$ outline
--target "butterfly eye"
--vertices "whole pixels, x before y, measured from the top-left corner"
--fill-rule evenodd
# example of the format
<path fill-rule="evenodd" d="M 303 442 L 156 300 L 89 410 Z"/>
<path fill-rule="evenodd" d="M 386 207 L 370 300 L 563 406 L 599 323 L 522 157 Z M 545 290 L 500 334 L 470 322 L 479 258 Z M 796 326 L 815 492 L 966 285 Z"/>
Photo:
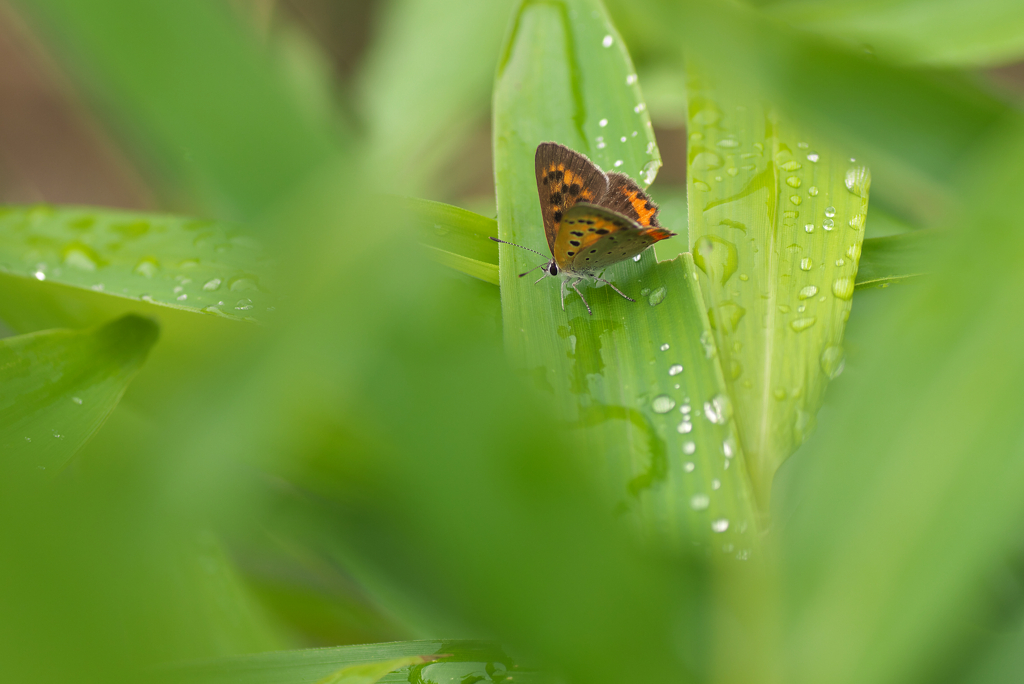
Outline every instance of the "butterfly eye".
<path fill-rule="evenodd" d="M 553 262 L 552 261 L 549 268 L 549 272 L 551 276 L 555 276 L 558 274 L 558 270 L 557 265 Z"/>

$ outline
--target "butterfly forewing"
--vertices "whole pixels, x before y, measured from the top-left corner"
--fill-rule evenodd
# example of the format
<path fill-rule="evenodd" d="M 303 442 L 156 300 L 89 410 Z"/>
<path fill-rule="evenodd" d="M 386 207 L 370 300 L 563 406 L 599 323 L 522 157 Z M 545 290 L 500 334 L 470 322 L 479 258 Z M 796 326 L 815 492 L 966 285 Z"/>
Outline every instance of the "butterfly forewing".
<path fill-rule="evenodd" d="M 550 250 L 555 254 L 555 244 L 565 213 L 578 202 L 599 203 L 608 191 L 608 180 L 605 174 L 585 156 L 557 143 L 545 142 L 538 146 L 535 157 L 536 177 L 545 233 Z"/>

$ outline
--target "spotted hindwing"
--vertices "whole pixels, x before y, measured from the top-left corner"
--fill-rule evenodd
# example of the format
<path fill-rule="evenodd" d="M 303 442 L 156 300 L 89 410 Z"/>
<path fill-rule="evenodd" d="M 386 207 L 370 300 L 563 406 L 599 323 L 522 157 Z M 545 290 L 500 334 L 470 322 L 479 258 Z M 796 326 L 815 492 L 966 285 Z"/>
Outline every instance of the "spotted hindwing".
<path fill-rule="evenodd" d="M 562 221 L 562 228 L 556 241 L 553 254 L 560 269 L 569 273 L 594 274 L 615 263 L 635 256 L 655 242 L 673 236 L 671 232 L 659 227 L 645 227 L 628 217 L 608 209 L 587 203 L 578 203 L 565 212 Z"/>
<path fill-rule="evenodd" d="M 578 202 L 599 203 L 608 191 L 608 177 L 585 156 L 557 143 L 545 142 L 538 146 L 535 156 L 536 177 L 545 233 L 549 248 L 555 257 L 555 244 L 565 213 Z"/>

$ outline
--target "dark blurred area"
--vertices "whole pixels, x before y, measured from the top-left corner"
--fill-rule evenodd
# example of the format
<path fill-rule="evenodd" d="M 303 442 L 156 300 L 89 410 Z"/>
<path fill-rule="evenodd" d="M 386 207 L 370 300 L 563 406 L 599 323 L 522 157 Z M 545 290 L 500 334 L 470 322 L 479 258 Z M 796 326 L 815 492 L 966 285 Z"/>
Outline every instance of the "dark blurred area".
<path fill-rule="evenodd" d="M 0 117 L 0 203 L 29 203 L 84 204 L 129 209 L 163 209 L 140 171 L 111 134 L 79 98 L 72 85 L 7 2 L 0 0 Z M 220 0 L 231 5 L 262 39 L 281 23 L 301 30 L 319 46 L 332 68 L 343 91 L 350 82 L 373 35 L 374 20 L 385 3 L 378 0 Z"/>

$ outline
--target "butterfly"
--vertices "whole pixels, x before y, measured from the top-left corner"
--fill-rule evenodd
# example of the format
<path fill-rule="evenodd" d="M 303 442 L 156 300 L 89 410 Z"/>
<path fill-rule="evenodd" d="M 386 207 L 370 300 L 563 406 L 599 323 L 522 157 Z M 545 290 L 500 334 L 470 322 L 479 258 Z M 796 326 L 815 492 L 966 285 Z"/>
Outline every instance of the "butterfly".
<path fill-rule="evenodd" d="M 599 275 L 608 266 L 638 255 L 655 242 L 676 235 L 658 225 L 657 218 L 658 208 L 636 182 L 623 173 L 605 173 L 585 156 L 558 143 L 544 142 L 537 147 L 535 158 L 536 177 L 545 234 L 552 257 L 548 262 L 519 275 L 523 277 L 537 268 L 543 269 L 543 274 L 536 282 L 550 276 L 564 275 L 561 285 L 561 302 L 563 311 L 568 288 L 574 289 L 592 316 L 591 308 L 577 286 L 586 279 L 603 282 L 628 301 L 635 301 Z M 543 257 L 541 252 L 491 237 L 495 241 L 532 251 Z"/>

